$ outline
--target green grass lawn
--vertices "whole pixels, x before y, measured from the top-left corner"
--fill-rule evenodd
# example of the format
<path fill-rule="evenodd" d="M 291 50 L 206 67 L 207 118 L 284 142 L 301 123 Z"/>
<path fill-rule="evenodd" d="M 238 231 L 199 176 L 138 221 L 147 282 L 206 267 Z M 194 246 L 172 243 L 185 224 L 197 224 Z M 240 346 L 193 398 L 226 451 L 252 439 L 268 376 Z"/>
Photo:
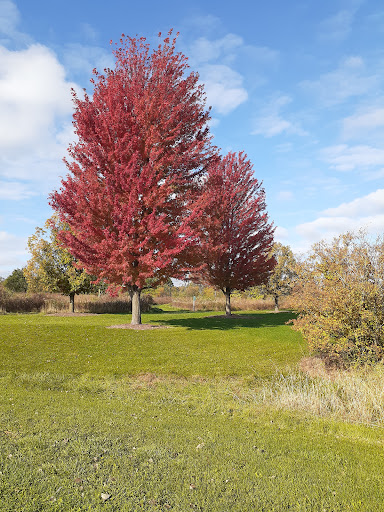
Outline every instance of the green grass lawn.
<path fill-rule="evenodd" d="M 106 329 L 108 325 L 129 323 L 130 316 L 108 315 L 67 318 L 36 315 L 5 315 L 0 318 L 0 511 L 11 511 L 194 511 L 370 511 L 383 511 L 384 491 L 382 476 L 384 469 L 382 429 L 317 418 L 308 414 L 290 413 L 258 405 L 252 399 L 251 391 L 280 373 L 289 373 L 306 352 L 301 336 L 285 325 L 290 313 L 247 313 L 236 319 L 215 318 L 216 313 L 167 312 L 143 315 L 143 322 L 165 325 L 169 328 L 139 331 Z"/>

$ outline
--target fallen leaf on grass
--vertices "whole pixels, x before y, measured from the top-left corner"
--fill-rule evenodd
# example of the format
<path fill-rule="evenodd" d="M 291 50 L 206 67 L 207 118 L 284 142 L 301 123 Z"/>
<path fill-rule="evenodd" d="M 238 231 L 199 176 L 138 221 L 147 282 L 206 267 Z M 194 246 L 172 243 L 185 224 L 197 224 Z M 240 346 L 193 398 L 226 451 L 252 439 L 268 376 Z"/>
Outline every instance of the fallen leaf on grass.
<path fill-rule="evenodd" d="M 101 493 L 101 499 L 104 501 L 106 501 L 111 498 L 111 495 L 106 493 Z"/>

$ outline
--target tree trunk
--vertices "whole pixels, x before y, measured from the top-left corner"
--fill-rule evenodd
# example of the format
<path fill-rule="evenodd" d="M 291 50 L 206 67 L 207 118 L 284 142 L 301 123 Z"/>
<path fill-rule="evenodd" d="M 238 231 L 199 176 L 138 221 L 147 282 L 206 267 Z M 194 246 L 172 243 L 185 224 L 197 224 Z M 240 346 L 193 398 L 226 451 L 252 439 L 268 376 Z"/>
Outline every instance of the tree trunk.
<path fill-rule="evenodd" d="M 141 289 L 140 289 L 136 287 L 130 292 L 132 307 L 132 317 L 131 324 L 133 325 L 137 325 L 141 324 L 141 310 L 140 299 Z"/>
<path fill-rule="evenodd" d="M 75 311 L 75 293 L 73 292 L 69 294 L 70 302 L 70 310 L 73 314 Z"/>
<path fill-rule="evenodd" d="M 227 317 L 231 316 L 231 292 L 230 288 L 226 288 L 224 292 L 223 290 L 226 300 L 225 309 L 225 313 Z"/>
<path fill-rule="evenodd" d="M 275 307 L 275 311 L 276 313 L 279 312 L 279 298 L 276 294 L 274 297 Z"/>

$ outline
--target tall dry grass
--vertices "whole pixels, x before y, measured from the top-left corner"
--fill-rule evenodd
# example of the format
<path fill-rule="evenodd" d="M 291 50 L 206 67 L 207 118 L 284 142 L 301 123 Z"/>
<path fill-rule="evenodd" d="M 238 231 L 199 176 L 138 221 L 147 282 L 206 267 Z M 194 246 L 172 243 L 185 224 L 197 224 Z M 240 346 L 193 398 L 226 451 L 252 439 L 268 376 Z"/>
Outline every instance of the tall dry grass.
<path fill-rule="evenodd" d="M 233 296 L 231 299 L 232 311 L 270 310 L 274 310 L 274 302 L 271 298 L 263 299 L 259 299 Z M 195 303 L 195 311 L 225 311 L 225 299 L 220 296 L 213 298 L 209 298 L 197 296 Z M 168 304 L 176 308 L 178 308 L 193 311 L 193 301 L 192 297 L 177 297 L 161 296 L 155 298 L 156 304 Z M 284 303 L 280 306 L 284 309 Z"/>
<path fill-rule="evenodd" d="M 251 395 L 257 403 L 270 405 L 283 409 L 302 411 L 325 417 L 333 417 L 352 422 L 383 426 L 384 422 L 384 365 L 380 364 L 373 367 L 349 370 L 327 370 L 322 361 L 316 359 L 308 358 L 303 363 L 299 372 L 286 376 L 280 375 L 273 380 L 265 383 Z"/>
<path fill-rule="evenodd" d="M 69 297 L 58 294 L 48 294 L 5 293 L 7 294 L 0 294 L 0 311 L 7 313 L 17 313 L 40 312 L 48 314 L 57 313 L 61 313 L 70 311 L 70 304 Z M 113 314 L 126 313 L 131 313 L 131 302 L 129 296 L 112 297 L 105 295 L 84 295 L 75 295 L 75 312 L 82 313 L 94 313 L 98 314 L 107 313 Z M 153 298 L 149 295 L 143 295 L 141 299 L 142 312 L 148 312 L 154 303 Z"/>

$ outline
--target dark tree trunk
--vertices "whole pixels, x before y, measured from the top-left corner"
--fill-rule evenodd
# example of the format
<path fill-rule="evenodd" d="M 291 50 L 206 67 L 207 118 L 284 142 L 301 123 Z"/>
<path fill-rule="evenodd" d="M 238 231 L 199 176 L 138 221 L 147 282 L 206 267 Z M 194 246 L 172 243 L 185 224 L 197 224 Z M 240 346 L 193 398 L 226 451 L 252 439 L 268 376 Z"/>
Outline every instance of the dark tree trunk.
<path fill-rule="evenodd" d="M 274 297 L 275 307 L 275 311 L 276 313 L 279 312 L 279 298 L 276 294 Z"/>
<path fill-rule="evenodd" d="M 70 302 L 70 310 L 73 314 L 75 310 L 75 293 L 73 292 L 69 294 Z"/>
<path fill-rule="evenodd" d="M 226 288 L 223 291 L 224 294 L 226 299 L 225 308 L 225 313 L 227 317 L 230 316 L 231 316 L 231 290 L 230 288 Z"/>
<path fill-rule="evenodd" d="M 132 317 L 131 324 L 133 325 L 137 325 L 141 324 L 141 308 L 140 299 L 141 289 L 134 287 L 130 292 L 132 308 Z"/>

